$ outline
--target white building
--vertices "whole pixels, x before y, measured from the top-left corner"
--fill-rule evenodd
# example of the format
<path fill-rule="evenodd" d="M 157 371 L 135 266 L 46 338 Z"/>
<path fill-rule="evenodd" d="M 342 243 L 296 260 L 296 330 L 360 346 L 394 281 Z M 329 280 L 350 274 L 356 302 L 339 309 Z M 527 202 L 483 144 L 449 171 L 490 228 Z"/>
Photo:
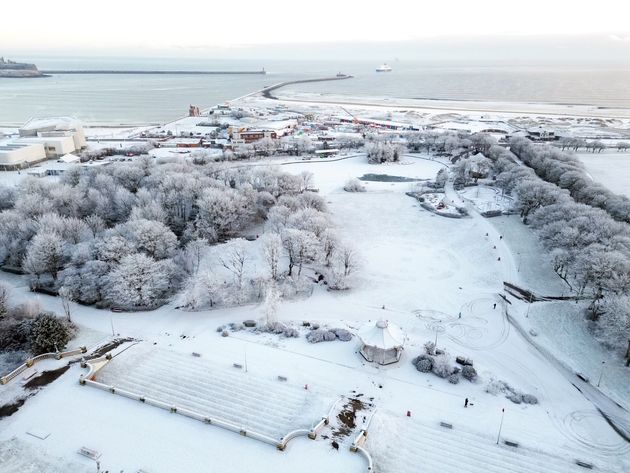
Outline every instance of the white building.
<path fill-rule="evenodd" d="M 45 150 L 46 158 L 51 159 L 60 157 L 73 152 L 77 150 L 74 138 L 72 135 L 64 134 L 41 133 L 40 136 L 17 139 L 13 142 L 17 144 L 20 143 L 42 144 Z"/>
<path fill-rule="evenodd" d="M 42 143 L 26 143 L 10 141 L 8 142 L 0 142 L 0 169 L 6 170 L 23 168 L 46 159 L 46 152 Z"/>
<path fill-rule="evenodd" d="M 369 323 L 362 327 L 358 334 L 362 345 L 360 349 L 360 353 L 367 361 L 377 363 L 383 365 L 394 363 L 400 359 L 405 341 L 405 336 L 403 331 L 397 326 L 385 320 L 380 320 L 376 322 Z"/>
<path fill-rule="evenodd" d="M 53 117 L 51 118 L 41 118 L 29 120 L 24 126 L 19 129 L 19 133 L 20 137 L 31 138 L 35 137 L 46 138 L 65 137 L 70 136 L 74 143 L 74 148 L 72 151 L 84 149 L 87 145 L 84 130 L 82 125 L 78 120 L 71 117 Z M 65 154 L 65 152 L 57 155 L 59 156 Z"/>

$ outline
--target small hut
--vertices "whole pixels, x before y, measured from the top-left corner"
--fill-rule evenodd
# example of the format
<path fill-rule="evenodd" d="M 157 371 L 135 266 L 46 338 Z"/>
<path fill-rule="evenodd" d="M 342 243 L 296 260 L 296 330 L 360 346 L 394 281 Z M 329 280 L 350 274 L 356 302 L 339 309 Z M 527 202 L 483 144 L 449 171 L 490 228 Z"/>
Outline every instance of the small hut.
<path fill-rule="evenodd" d="M 361 355 L 368 361 L 377 363 L 383 365 L 394 363 L 399 361 L 402 352 L 405 339 L 404 332 L 397 326 L 385 320 L 381 320 L 364 325 L 360 330 L 358 334 L 362 344 L 360 351 Z"/>

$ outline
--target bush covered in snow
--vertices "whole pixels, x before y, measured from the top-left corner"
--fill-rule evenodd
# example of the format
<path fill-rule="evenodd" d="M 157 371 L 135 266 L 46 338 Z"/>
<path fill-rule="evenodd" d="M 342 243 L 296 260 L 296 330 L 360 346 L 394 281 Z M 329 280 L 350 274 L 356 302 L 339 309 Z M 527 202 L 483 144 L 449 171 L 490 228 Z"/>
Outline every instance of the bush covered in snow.
<path fill-rule="evenodd" d="M 493 395 L 504 394 L 507 399 L 516 404 L 526 403 L 529 404 L 537 404 L 538 400 L 534 395 L 522 393 L 504 381 L 493 378 L 491 378 L 486 387 L 486 392 L 487 392 Z"/>
<path fill-rule="evenodd" d="M 435 356 L 433 360 L 434 361 L 432 371 L 433 373 L 442 378 L 446 378 L 453 373 L 453 365 L 451 364 L 450 357 L 446 353 L 439 355 Z"/>
<path fill-rule="evenodd" d="M 307 333 L 306 338 L 309 343 L 316 343 L 339 340 L 342 341 L 348 341 L 352 339 L 352 334 L 348 330 L 339 328 L 325 329 L 316 328 Z"/>
<path fill-rule="evenodd" d="M 434 362 L 433 357 L 427 354 L 417 356 L 412 362 L 418 371 L 426 373 L 431 372 L 433 368 Z"/>
<path fill-rule="evenodd" d="M 345 182 L 343 189 L 347 192 L 366 192 L 366 188 L 365 186 L 359 179 L 355 178 L 352 178 Z"/>
<path fill-rule="evenodd" d="M 270 322 L 272 323 L 267 323 L 255 329 L 260 332 L 267 333 L 272 333 L 283 337 L 290 338 L 299 338 L 299 332 L 295 329 L 284 324 L 279 322 Z"/>
<path fill-rule="evenodd" d="M 460 380 L 460 375 L 458 371 L 457 373 L 453 373 L 450 375 L 449 375 L 447 379 L 448 379 L 449 383 L 454 384 L 458 384 Z"/>
<path fill-rule="evenodd" d="M 461 376 L 471 382 L 476 380 L 477 378 L 477 373 L 474 367 L 470 365 L 464 365 L 461 370 Z"/>

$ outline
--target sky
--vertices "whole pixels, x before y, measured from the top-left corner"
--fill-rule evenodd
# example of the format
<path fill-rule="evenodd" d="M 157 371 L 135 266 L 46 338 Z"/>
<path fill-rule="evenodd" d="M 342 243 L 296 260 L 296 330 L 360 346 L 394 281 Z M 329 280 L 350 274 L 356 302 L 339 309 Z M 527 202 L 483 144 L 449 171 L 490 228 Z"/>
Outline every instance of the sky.
<path fill-rule="evenodd" d="M 3 0 L 0 9 L 0 54 L 15 53 L 34 54 L 88 52 L 95 54 L 196 55 L 251 55 L 265 46 L 348 44 L 425 44 L 429 41 L 446 42 L 459 38 L 461 43 L 477 38 L 588 37 L 617 49 L 624 48 L 630 55 L 630 0 L 571 1 L 567 0 L 430 0 L 345 1 L 341 0 L 240 0 L 236 2 L 204 0 L 163 1 L 113 0 L 94 2 L 82 0 Z"/>

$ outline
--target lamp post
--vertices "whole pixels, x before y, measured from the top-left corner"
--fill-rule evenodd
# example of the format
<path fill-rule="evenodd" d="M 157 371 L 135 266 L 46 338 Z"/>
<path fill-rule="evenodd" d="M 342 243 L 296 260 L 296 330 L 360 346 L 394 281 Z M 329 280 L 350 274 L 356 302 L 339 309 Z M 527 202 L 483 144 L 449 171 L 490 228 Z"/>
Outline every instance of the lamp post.
<path fill-rule="evenodd" d="M 501 433 L 504 417 L 505 410 L 506 409 L 502 408 L 502 413 L 499 430 L 498 433 L 497 440 L 496 444 L 498 445 L 500 440 Z"/>
<path fill-rule="evenodd" d="M 602 366 L 599 378 L 597 383 L 597 387 L 600 387 L 600 385 L 604 372 L 605 365 L 605 361 L 603 361 L 601 362 Z"/>

